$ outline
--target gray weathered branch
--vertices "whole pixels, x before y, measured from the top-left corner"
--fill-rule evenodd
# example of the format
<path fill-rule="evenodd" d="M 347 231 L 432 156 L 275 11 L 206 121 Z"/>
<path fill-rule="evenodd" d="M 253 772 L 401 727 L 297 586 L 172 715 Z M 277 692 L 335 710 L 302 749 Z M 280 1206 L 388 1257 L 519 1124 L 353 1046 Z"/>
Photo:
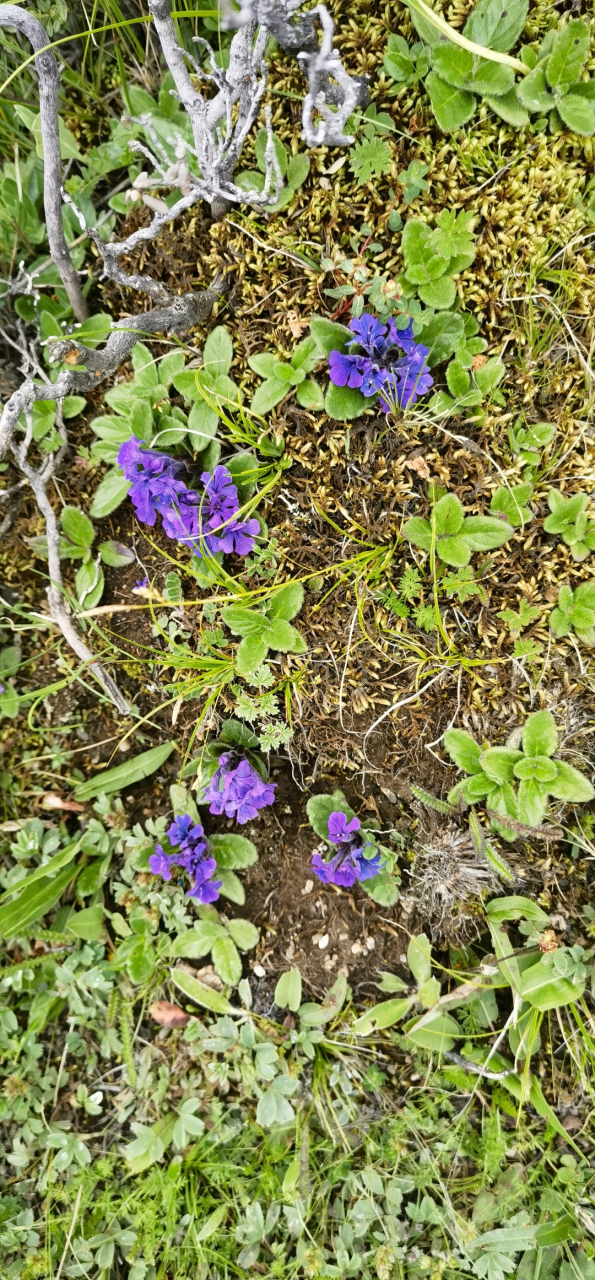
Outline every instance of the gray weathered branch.
<path fill-rule="evenodd" d="M 34 64 L 38 74 L 41 134 L 44 157 L 44 207 L 49 246 L 52 259 L 58 270 L 75 316 L 81 322 L 89 317 L 89 309 L 81 290 L 80 280 L 72 262 L 63 229 L 61 213 L 61 163 L 58 116 L 58 94 L 59 78 L 57 62 L 53 52 L 47 48 L 49 41 L 43 26 L 31 15 L 15 4 L 0 5 L 0 27 L 13 27 L 25 36 L 37 53 Z"/>

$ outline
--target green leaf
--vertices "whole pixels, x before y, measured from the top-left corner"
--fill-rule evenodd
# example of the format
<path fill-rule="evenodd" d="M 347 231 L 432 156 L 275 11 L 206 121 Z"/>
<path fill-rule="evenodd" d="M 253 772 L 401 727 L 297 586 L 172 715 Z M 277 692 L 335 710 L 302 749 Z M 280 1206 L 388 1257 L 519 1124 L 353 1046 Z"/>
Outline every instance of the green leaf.
<path fill-rule="evenodd" d="M 0 908 L 0 939 L 7 939 L 24 932 L 34 923 L 45 915 L 57 902 L 68 885 L 76 875 L 76 869 L 68 867 L 59 874 L 52 878 L 45 876 L 36 881 L 34 888 L 30 888 L 25 881 L 17 897 L 11 902 Z"/>
<path fill-rule="evenodd" d="M 438 557 L 446 563 L 455 567 L 464 567 L 469 563 L 471 556 L 469 548 L 465 539 L 461 536 L 449 536 L 438 538 L 436 550 Z"/>
<path fill-rule="evenodd" d="M 558 760 L 555 763 L 557 772 L 554 780 L 548 784 L 548 792 L 556 798 L 569 802 L 586 802 L 592 799 L 595 794 L 593 787 L 586 777 L 573 766 Z"/>
<path fill-rule="evenodd" d="M 275 987 L 274 1001 L 278 1008 L 288 1008 L 292 1012 L 297 1012 L 300 1006 L 302 991 L 302 980 L 299 968 L 293 968 L 280 976 Z"/>
<path fill-rule="evenodd" d="M 129 567 L 135 562 L 135 556 L 132 550 L 120 543 L 113 540 L 108 540 L 99 544 L 99 551 L 103 562 L 109 566 L 118 568 L 123 567 Z"/>
<path fill-rule="evenodd" d="M 529 826 L 540 826 L 543 821 L 547 805 L 547 787 L 534 779 L 520 781 L 518 793 L 518 820 Z"/>
<path fill-rule="evenodd" d="M 229 718 L 223 722 L 220 731 L 220 739 L 225 743 L 229 743 L 252 749 L 258 748 L 259 742 L 258 736 L 249 729 L 247 725 L 233 718 Z"/>
<path fill-rule="evenodd" d="M 196 1243 L 200 1243 L 214 1235 L 224 1220 L 228 1211 L 227 1203 L 218 1207 L 207 1218 L 200 1229 L 195 1236 Z"/>
<path fill-rule="evenodd" d="M 425 933 L 411 937 L 407 951 L 407 963 L 418 984 L 422 985 L 431 978 L 431 944 Z"/>
<path fill-rule="evenodd" d="M 216 940 L 212 947 L 211 958 L 216 972 L 227 985 L 235 986 L 240 981 L 242 974 L 242 962 L 237 949 L 231 937 L 226 936 Z"/>
<path fill-rule="evenodd" d="M 407 1013 L 412 1004 L 412 1000 L 408 998 L 401 998 L 382 1002 L 356 1019 L 353 1025 L 353 1031 L 355 1035 L 365 1036 L 393 1025 Z"/>
<path fill-rule="evenodd" d="M 480 762 L 482 769 L 489 778 L 499 784 L 506 782 L 514 782 L 514 768 L 518 761 L 523 760 L 523 753 L 506 747 L 492 747 L 480 753 Z"/>
<path fill-rule="evenodd" d="M 217 873 L 217 878 L 221 883 L 220 894 L 228 899 L 238 905 L 243 906 L 245 902 L 245 893 L 243 885 L 238 876 L 233 871 L 226 868 L 218 868 Z"/>
<path fill-rule="evenodd" d="M 454 303 L 456 296 L 456 287 L 453 280 L 448 276 L 443 276 L 442 278 L 431 281 L 418 287 L 418 293 L 420 298 L 425 305 L 439 311 L 450 309 Z"/>
<path fill-rule="evenodd" d="M 310 161 L 307 153 L 300 153 L 288 159 L 286 179 L 289 187 L 295 191 L 305 182 L 310 170 Z"/>
<path fill-rule="evenodd" d="M 530 714 L 523 727 L 522 738 L 523 749 L 526 755 L 531 757 L 538 756 L 550 756 L 554 754 L 557 748 L 558 736 L 554 718 L 549 711 L 541 711 Z"/>
<path fill-rule="evenodd" d="M 515 83 L 514 70 L 505 65 L 482 59 L 474 72 L 472 80 L 468 87 L 483 95 L 501 96 L 510 92 Z"/>
<path fill-rule="evenodd" d="M 235 834 L 213 834 L 209 839 L 209 849 L 216 861 L 218 870 L 226 868 L 232 870 L 242 869 L 252 865 L 257 859 L 257 852 L 253 843 L 245 837 Z"/>
<path fill-rule="evenodd" d="M 416 1046 L 439 1054 L 451 1050 L 456 1039 L 460 1037 L 462 1033 L 459 1025 L 452 1016 L 446 1013 L 439 1013 L 436 1017 L 427 1022 L 424 1014 L 424 1025 L 418 1028 L 414 1026 L 406 1032 L 408 1039 Z"/>
<path fill-rule="evenodd" d="M 188 416 L 187 432 L 193 447 L 197 451 L 202 451 L 216 435 L 219 422 L 218 412 L 202 399 L 197 399 L 193 403 Z"/>
<path fill-rule="evenodd" d="M 41 879 L 46 879 L 70 863 L 80 848 L 82 836 L 80 836 L 57 853 L 45 863 L 30 871 L 25 878 L 17 882 L 10 888 L 4 891 L 0 896 L 0 904 L 4 902 L 15 893 L 20 900 L 28 895 L 32 885 Z"/>
<path fill-rule="evenodd" d="M 464 321 L 459 313 L 439 313 L 423 328 L 417 337 L 417 341 L 428 347 L 430 352 L 427 360 L 428 366 L 432 368 L 450 357 L 455 351 L 458 344 L 464 336 Z"/>
<path fill-rule="evenodd" d="M 433 516 L 437 536 L 456 535 L 461 529 L 464 518 L 464 510 L 462 504 L 455 494 L 445 494 L 436 504 L 433 510 Z"/>
<path fill-rule="evenodd" d="M 400 893 L 399 883 L 393 874 L 387 870 L 383 870 L 362 883 L 362 888 L 372 900 L 384 907 L 391 906 L 399 899 Z"/>
<path fill-rule="evenodd" d="M 470 734 L 463 730 L 453 728 L 447 730 L 444 735 L 444 745 L 451 758 L 458 767 L 467 773 L 473 775 L 482 773 L 482 767 L 480 762 L 481 748 L 475 741 Z"/>
<path fill-rule="evenodd" d="M 474 551 L 484 551 L 496 548 L 511 538 L 515 531 L 500 519 L 484 516 L 476 517 L 467 517 L 464 522 L 462 533 L 468 546 Z"/>
<path fill-rule="evenodd" d="M 260 637 L 269 625 L 269 621 L 265 614 L 259 611 L 231 605 L 223 609 L 221 615 L 224 622 L 230 629 L 234 635 L 239 635 L 243 637 Z"/>
<path fill-rule="evenodd" d="M 110 514 L 120 505 L 126 496 L 131 486 L 131 482 L 126 479 L 119 470 L 115 469 L 107 472 L 97 489 L 90 507 L 90 515 L 95 518 L 100 519 Z"/>
<path fill-rule="evenodd" d="M 65 926 L 65 931 L 85 941 L 96 941 L 104 937 L 104 928 L 103 924 L 104 914 L 104 907 L 98 904 L 76 912 L 69 916 Z"/>
<path fill-rule="evenodd" d="M 570 20 L 557 35 L 552 53 L 546 65 L 546 77 L 551 88 L 557 88 L 565 92 L 578 79 L 589 54 L 590 39 L 588 24 L 579 20 Z"/>
<path fill-rule="evenodd" d="M 296 398 L 297 402 L 300 406 L 314 412 L 323 411 L 325 402 L 324 393 L 318 382 L 311 378 L 307 378 L 296 388 Z"/>
<path fill-rule="evenodd" d="M 205 343 L 203 354 L 203 369 L 214 378 L 228 373 L 233 360 L 233 346 L 231 337 L 227 329 L 223 326 L 219 325 L 212 330 Z"/>
<path fill-rule="evenodd" d="M 195 928 L 186 931 L 174 938 L 170 951 L 172 958 L 200 959 L 209 953 L 215 941 L 226 936 L 226 928 L 215 920 L 206 919 L 196 922 Z"/>
<path fill-rule="evenodd" d="M 313 315 L 310 322 L 310 331 L 321 353 L 321 358 L 328 357 L 331 351 L 336 350 L 343 354 L 349 342 L 353 341 L 353 335 L 349 329 L 342 325 L 317 315 Z"/>
<path fill-rule="evenodd" d="M 330 383 L 325 398 L 325 410 L 331 418 L 340 421 L 346 421 L 360 416 L 364 410 L 376 403 L 377 396 L 366 397 L 357 389 L 353 389 L 346 386 L 340 386 Z"/>
<path fill-rule="evenodd" d="M 294 626 L 279 617 L 272 620 L 270 625 L 262 636 L 262 642 L 269 647 L 282 652 L 293 652 L 302 653 L 307 651 L 307 647 L 303 638 Z"/>
<path fill-rule="evenodd" d="M 532 71 L 517 84 L 516 91 L 520 103 L 530 112 L 546 112 L 552 109 L 555 104 L 555 99 L 548 89 L 544 67 L 538 64 Z"/>
<path fill-rule="evenodd" d="M 516 85 L 505 94 L 501 95 L 485 95 L 484 100 L 493 111 L 508 124 L 516 128 L 524 128 L 529 122 L 529 113 L 520 103 Z"/>
<path fill-rule="evenodd" d="M 557 109 L 561 118 L 571 131 L 581 136 L 592 136 L 595 132 L 595 106 L 577 94 L 570 92 L 557 102 Z"/>
<path fill-rule="evenodd" d="M 470 52 L 441 36 L 439 40 L 433 47 L 431 53 L 431 65 L 445 83 L 458 89 L 465 89 L 469 87 L 469 82 L 473 76 L 474 58 Z"/>
<path fill-rule="evenodd" d="M 257 946 L 261 932 L 250 921 L 239 918 L 235 918 L 228 921 L 228 931 L 235 944 L 240 950 L 245 951 L 251 950 Z"/>
<path fill-rule="evenodd" d="M 83 397 L 79 395 L 73 395 L 64 397 L 62 404 L 62 411 L 64 419 L 69 419 L 79 415 L 87 404 L 87 400 Z"/>
<path fill-rule="evenodd" d="M 471 384 L 470 376 L 462 364 L 457 360 L 452 360 L 449 365 L 446 372 L 447 384 L 452 395 L 456 398 L 466 395 L 470 388 Z"/>
<path fill-rule="evenodd" d="M 471 118 L 475 111 L 477 103 L 474 94 L 464 90 L 459 90 L 448 84 L 435 72 L 431 71 L 426 78 L 425 84 L 430 97 L 435 117 L 441 129 L 446 133 L 451 133 L 463 127 Z"/>
<path fill-rule="evenodd" d="M 223 995 L 207 986 L 184 970 L 175 968 L 170 971 L 172 979 L 176 987 L 190 1000 L 194 1003 L 202 1006 L 220 1015 L 231 1014 L 238 1012 Z"/>
<path fill-rule="evenodd" d="M 145 779 L 158 770 L 174 750 L 175 742 L 167 741 L 133 758 L 114 768 L 98 774 L 93 778 L 77 786 L 75 792 L 76 799 L 84 802 L 102 793 L 112 794 Z"/>
<path fill-rule="evenodd" d="M 349 822 L 355 815 L 348 804 L 342 791 L 338 790 L 331 794 L 319 794 L 309 799 L 306 807 L 308 819 L 316 834 L 321 838 L 328 841 L 328 820 L 331 814 L 335 812 L 344 813 Z"/>
<path fill-rule="evenodd" d="M 373 177 L 382 175 L 390 171 L 392 160 L 391 144 L 376 137 L 355 144 L 350 150 L 350 166 L 360 186 L 369 181 Z"/>
<path fill-rule="evenodd" d="M 103 593 L 105 580 L 102 568 L 95 565 L 93 561 L 81 565 L 75 576 L 75 587 L 78 600 L 82 607 L 86 609 L 94 608 L 99 602 Z"/>
<path fill-rule="evenodd" d="M 271 599 L 267 606 L 269 617 L 273 619 L 281 619 L 289 621 L 300 612 L 304 599 L 304 589 L 301 582 L 289 582 L 278 591 Z"/>
<path fill-rule="evenodd" d="M 261 637 L 255 635 L 242 639 L 236 655 L 236 669 L 241 676 L 252 676 L 258 669 L 266 657 L 268 650 L 267 644 Z"/>
<path fill-rule="evenodd" d="M 542 960 L 521 972 L 521 992 L 523 999 L 542 1012 L 561 1007 L 566 1004 L 580 1000 L 584 992 L 585 982 L 577 984 L 562 977 L 557 977 L 553 968 L 544 964 Z"/>
<path fill-rule="evenodd" d="M 475 381 L 482 394 L 487 396 L 498 384 L 502 379 L 505 373 L 505 366 L 499 357 L 492 357 L 481 367 L 474 372 Z"/>
<path fill-rule="evenodd" d="M 265 155 L 268 138 L 266 129 L 261 129 L 257 136 L 255 146 L 255 153 L 258 166 L 263 174 L 266 172 L 266 164 Z M 287 153 L 285 148 L 279 137 L 273 133 L 273 143 L 277 161 L 283 177 L 285 177 L 287 170 Z"/>
<path fill-rule="evenodd" d="M 410 542 L 424 550 L 429 551 L 431 547 L 432 537 L 430 522 L 420 517 L 412 517 L 405 522 L 402 531 L 404 537 Z"/>
<path fill-rule="evenodd" d="M 266 351 L 258 353 L 249 357 L 247 362 L 250 368 L 260 376 L 267 379 L 274 377 L 274 366 L 277 362 L 277 358 L 273 352 Z"/>
<path fill-rule="evenodd" d="M 485 905 L 485 910 L 490 922 L 497 925 L 505 921 L 523 919 L 533 922 L 542 930 L 549 926 L 549 917 L 537 903 L 525 897 L 513 895 L 501 898 L 495 898 Z"/>
<path fill-rule="evenodd" d="M 515 526 L 521 526 L 529 522 L 534 517 L 526 504 L 533 495 L 533 486 L 530 482 L 525 484 L 513 485 L 510 489 L 505 486 L 501 486 L 495 491 L 490 504 L 490 510 L 496 513 L 501 512 L 505 514 L 509 523 Z"/>
<path fill-rule="evenodd" d="M 95 537 L 95 530 L 91 521 L 86 514 L 77 508 L 70 506 L 65 506 L 62 511 L 60 518 L 60 524 L 66 536 L 76 545 L 86 549 L 91 547 Z"/>
<path fill-rule="evenodd" d="M 250 410 L 254 413 L 264 416 L 291 391 L 291 385 L 275 377 L 271 377 L 261 384 L 256 390 L 251 400 Z"/>
<path fill-rule="evenodd" d="M 499 52 L 508 52 L 516 43 L 524 29 L 528 10 L 528 0 L 478 0 L 463 29 L 463 34 L 473 42 Z"/>

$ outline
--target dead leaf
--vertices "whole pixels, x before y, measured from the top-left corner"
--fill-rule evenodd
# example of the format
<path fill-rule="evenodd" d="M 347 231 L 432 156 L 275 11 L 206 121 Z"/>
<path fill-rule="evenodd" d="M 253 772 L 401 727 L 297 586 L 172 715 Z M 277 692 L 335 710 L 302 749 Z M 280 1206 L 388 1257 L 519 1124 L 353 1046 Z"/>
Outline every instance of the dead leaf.
<path fill-rule="evenodd" d="M 299 340 L 305 327 L 306 327 L 299 319 L 298 314 L 294 309 L 288 312 L 286 317 L 289 329 L 294 339 Z"/>
<path fill-rule="evenodd" d="M 430 469 L 425 459 L 421 455 L 414 458 L 406 460 L 404 465 L 418 474 L 424 479 L 429 479 L 430 475 Z"/>
<path fill-rule="evenodd" d="M 472 362 L 472 370 L 483 367 L 487 361 L 487 356 L 483 354 L 478 354 L 473 357 Z"/>
<path fill-rule="evenodd" d="M 180 1007 L 163 1000 L 158 1000 L 149 1007 L 148 1011 L 154 1021 L 169 1029 L 186 1026 L 190 1020 L 191 1016 L 183 1011 Z"/>
<path fill-rule="evenodd" d="M 84 812 L 85 807 L 84 804 L 71 800 L 67 800 L 53 792 L 49 792 L 44 794 L 40 802 L 42 807 L 46 809 L 67 811 L 72 812 Z"/>
<path fill-rule="evenodd" d="M 215 971 L 213 966 L 209 965 L 197 970 L 192 971 L 195 977 L 207 986 L 216 991 L 223 991 L 224 984 L 219 976 Z"/>

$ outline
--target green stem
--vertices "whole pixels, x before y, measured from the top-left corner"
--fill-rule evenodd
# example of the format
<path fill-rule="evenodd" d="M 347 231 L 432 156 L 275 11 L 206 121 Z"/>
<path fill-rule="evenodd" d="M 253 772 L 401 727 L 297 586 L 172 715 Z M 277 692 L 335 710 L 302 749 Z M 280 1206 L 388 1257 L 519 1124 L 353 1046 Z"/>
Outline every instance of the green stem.
<path fill-rule="evenodd" d="M 444 36 L 460 47 L 477 56 L 505 65 L 509 66 L 525 75 L 529 72 L 530 68 L 520 60 L 504 53 L 498 52 L 470 41 L 449 25 L 444 18 L 433 10 L 422 0 L 403 0 L 407 7 L 419 13 Z"/>

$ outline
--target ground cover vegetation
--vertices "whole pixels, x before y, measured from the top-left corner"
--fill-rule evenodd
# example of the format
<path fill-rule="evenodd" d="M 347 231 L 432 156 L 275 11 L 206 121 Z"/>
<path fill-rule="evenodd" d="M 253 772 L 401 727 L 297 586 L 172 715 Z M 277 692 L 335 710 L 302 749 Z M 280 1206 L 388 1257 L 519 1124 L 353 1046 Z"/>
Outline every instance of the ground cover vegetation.
<path fill-rule="evenodd" d="M 0 1272 L 10 1280 L 211 1280 L 226 1276 L 595 1280 L 593 1107 L 595 958 L 593 700 L 595 628 L 593 442 L 595 58 L 592 15 L 583 5 L 526 0 L 302 6 L 267 0 L 204 7 L 46 1 L 0 7 L 0 533 L 0 988 Z"/>

